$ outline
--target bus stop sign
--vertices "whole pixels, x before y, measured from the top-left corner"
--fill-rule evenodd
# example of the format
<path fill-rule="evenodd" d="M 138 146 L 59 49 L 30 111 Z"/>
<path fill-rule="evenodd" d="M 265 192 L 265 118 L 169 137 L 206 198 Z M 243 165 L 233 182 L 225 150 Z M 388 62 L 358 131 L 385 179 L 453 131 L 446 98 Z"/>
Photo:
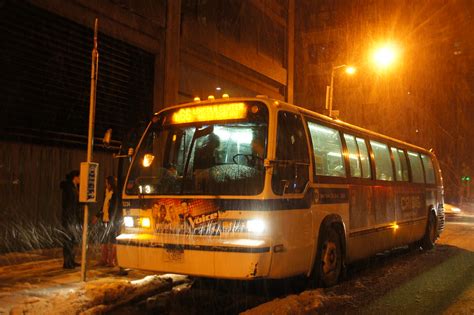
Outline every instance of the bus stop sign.
<path fill-rule="evenodd" d="M 80 166 L 80 178 L 79 201 L 82 202 L 97 202 L 97 194 L 98 170 L 99 164 L 91 162 L 82 162 Z"/>

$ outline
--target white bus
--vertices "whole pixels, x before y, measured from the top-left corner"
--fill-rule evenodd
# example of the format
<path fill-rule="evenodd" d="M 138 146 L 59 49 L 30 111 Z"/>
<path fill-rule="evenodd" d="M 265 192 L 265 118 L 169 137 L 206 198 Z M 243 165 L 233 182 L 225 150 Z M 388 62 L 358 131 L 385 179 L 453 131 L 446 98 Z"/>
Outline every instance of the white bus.
<path fill-rule="evenodd" d="M 117 239 L 118 262 L 121 267 L 207 277 L 236 279 L 283 278 L 302 274 L 313 277 L 318 285 L 331 286 L 338 282 L 346 264 L 395 247 L 411 244 L 431 249 L 444 226 L 442 177 L 436 157 L 428 150 L 369 131 L 287 103 L 262 97 L 221 99 L 195 102 L 167 108 L 154 115 L 135 151 L 123 190 L 124 227 Z"/>

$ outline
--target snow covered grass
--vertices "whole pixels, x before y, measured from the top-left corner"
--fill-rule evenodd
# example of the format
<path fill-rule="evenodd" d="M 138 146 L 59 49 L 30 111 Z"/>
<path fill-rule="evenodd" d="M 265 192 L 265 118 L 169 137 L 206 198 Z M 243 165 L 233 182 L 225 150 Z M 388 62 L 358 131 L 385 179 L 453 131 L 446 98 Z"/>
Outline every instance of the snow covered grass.
<path fill-rule="evenodd" d="M 126 277 L 117 275 L 118 268 L 95 268 L 88 271 L 88 282 L 80 282 L 80 268 L 73 270 L 62 270 L 62 259 L 54 258 L 32 261 L 26 257 L 25 262 L 17 265 L 8 265 L 0 267 L 0 315 L 13 314 L 99 314 L 139 299 L 165 291 L 170 290 L 173 286 L 187 281 L 187 277 L 176 275 L 155 275 L 136 272 L 132 272 Z M 27 256 L 24 252 L 21 256 Z"/>
<path fill-rule="evenodd" d="M 78 275 L 74 275 L 75 281 L 65 276 L 64 283 L 53 286 L 34 288 L 27 288 L 9 292 L 0 292 L 0 314 L 80 314 L 97 314 L 109 311 L 119 306 L 141 298 L 169 290 L 178 283 L 185 281 L 185 277 L 174 275 L 152 275 L 146 276 L 138 281 L 113 277 L 106 277 L 90 281 L 85 283 L 79 281 Z"/>

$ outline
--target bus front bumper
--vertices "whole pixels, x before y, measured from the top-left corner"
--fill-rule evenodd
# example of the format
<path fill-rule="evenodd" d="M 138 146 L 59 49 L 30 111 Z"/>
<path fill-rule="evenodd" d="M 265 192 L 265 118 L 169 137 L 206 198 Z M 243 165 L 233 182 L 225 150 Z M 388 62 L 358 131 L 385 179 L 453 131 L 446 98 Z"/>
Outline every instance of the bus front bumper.
<path fill-rule="evenodd" d="M 271 260 L 271 246 L 269 241 L 256 239 L 221 238 L 199 237 L 194 236 L 190 238 L 184 236 L 166 235 L 121 234 L 117 238 L 117 259 L 120 267 L 170 273 L 174 273 L 215 278 L 240 279 L 249 279 L 267 277 L 269 273 Z"/>

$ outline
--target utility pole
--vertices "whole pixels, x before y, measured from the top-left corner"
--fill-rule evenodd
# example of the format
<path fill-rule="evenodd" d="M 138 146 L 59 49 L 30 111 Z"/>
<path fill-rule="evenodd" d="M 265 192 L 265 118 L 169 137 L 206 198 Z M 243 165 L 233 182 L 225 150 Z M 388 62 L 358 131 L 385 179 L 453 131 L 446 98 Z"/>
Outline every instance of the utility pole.
<path fill-rule="evenodd" d="M 89 210 L 88 203 L 97 201 L 96 200 L 98 169 L 98 163 L 92 163 L 94 131 L 96 97 L 98 69 L 98 59 L 99 59 L 97 39 L 98 31 L 98 20 L 96 17 L 94 27 L 94 46 L 92 52 L 91 79 L 90 92 L 90 103 L 89 122 L 88 135 L 87 158 L 87 163 L 81 163 L 81 177 L 80 200 L 81 202 L 85 202 L 84 209 L 84 220 L 83 227 L 82 248 L 81 273 L 81 280 L 86 282 L 86 266 L 88 223 L 88 214 Z"/>

